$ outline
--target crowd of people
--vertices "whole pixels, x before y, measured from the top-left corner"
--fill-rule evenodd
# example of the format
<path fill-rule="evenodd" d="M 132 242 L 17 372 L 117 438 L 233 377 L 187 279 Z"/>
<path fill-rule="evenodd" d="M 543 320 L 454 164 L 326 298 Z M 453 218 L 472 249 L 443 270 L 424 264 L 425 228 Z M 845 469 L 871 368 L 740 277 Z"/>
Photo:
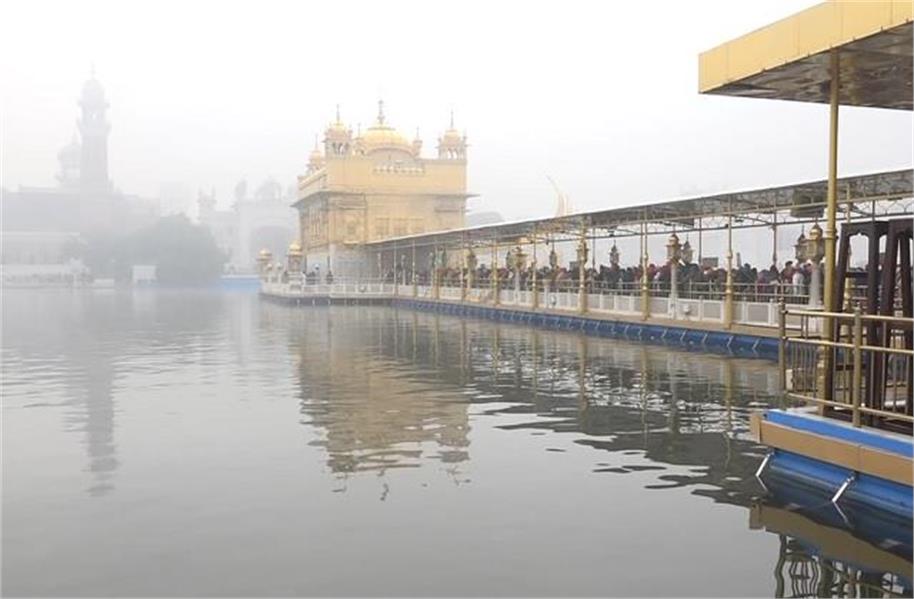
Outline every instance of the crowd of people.
<path fill-rule="evenodd" d="M 780 297 L 801 301 L 809 296 L 815 266 L 812 262 L 800 263 L 787 261 L 782 268 L 772 265 L 768 268 L 759 269 L 746 262 L 732 269 L 734 293 L 744 299 L 764 301 Z M 510 253 L 505 265 L 498 268 L 497 281 L 500 289 L 532 290 L 534 280 L 539 291 L 580 289 L 581 270 L 573 263 L 567 266 L 549 265 L 536 268 L 535 277 L 533 263 L 528 263 L 522 268 L 510 267 Z M 640 294 L 643 282 L 643 270 L 641 265 L 623 267 L 618 264 L 592 265 L 583 269 L 584 286 L 587 293 Z M 719 298 L 725 293 L 727 273 L 725 268 L 688 262 L 677 264 L 676 291 L 679 297 L 702 297 Z M 493 286 L 493 271 L 491 266 L 484 264 L 473 269 L 444 266 L 436 269 L 439 285 L 446 287 L 468 286 L 487 289 Z M 673 263 L 658 264 L 650 263 L 647 267 L 647 281 L 652 295 L 666 296 L 671 293 Z M 432 271 L 428 269 L 414 272 L 408 265 L 400 265 L 395 269 L 388 269 L 381 278 L 387 283 L 413 284 L 426 285 L 433 285 Z M 302 274 L 306 285 L 334 283 L 334 274 L 329 270 L 323 273 L 315 269 Z M 288 273 L 283 271 L 282 279 L 288 282 Z"/>
<path fill-rule="evenodd" d="M 733 269 L 733 281 L 735 292 L 742 296 L 751 295 L 758 299 L 782 296 L 808 297 L 815 266 L 811 263 L 798 264 L 788 260 L 782 269 L 774 265 L 766 269 L 759 269 L 747 263 Z M 608 292 L 627 294 L 637 294 L 641 292 L 643 272 L 641 265 L 623 267 L 616 264 L 609 266 L 602 264 L 595 268 L 591 266 L 584 269 L 584 286 L 588 293 Z M 719 296 L 725 292 L 727 275 L 726 269 L 707 265 L 703 267 L 695 263 L 680 263 L 676 275 L 677 293 L 680 297 Z M 581 270 L 574 265 L 566 266 L 544 266 L 536 269 L 536 284 L 539 291 L 579 289 Z M 469 285 L 476 288 L 488 288 L 492 286 L 492 268 L 482 264 L 471 272 L 467 268 L 447 267 L 438 269 L 440 286 L 452 286 Z M 497 279 L 500 289 L 532 290 L 534 278 L 534 266 L 528 265 L 522 269 L 504 267 L 498 268 Z M 672 283 L 672 265 L 668 263 L 659 265 L 650 262 L 647 268 L 647 279 L 652 295 L 669 295 Z M 395 279 L 402 283 L 412 283 L 412 274 L 407 267 L 385 272 L 384 281 L 392 283 Z M 416 271 L 417 284 L 432 285 L 430 271 Z"/>

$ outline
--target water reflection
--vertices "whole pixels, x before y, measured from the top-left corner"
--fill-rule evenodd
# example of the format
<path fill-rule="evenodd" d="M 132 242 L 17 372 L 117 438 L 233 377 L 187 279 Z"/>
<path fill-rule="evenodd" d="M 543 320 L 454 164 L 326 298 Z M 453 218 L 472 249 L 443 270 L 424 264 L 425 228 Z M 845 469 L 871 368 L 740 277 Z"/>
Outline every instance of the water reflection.
<path fill-rule="evenodd" d="M 297 356 L 304 422 L 321 430 L 330 468 L 340 473 L 419 466 L 425 458 L 455 463 L 470 459 L 468 408 L 494 404 L 482 413 L 533 417 L 516 423 L 498 425 L 504 429 L 580 434 L 576 442 L 598 449 L 640 456 L 629 465 L 610 467 L 595 465 L 594 472 L 622 474 L 647 468 L 662 469 L 669 465 L 692 467 L 691 473 L 661 475 L 655 488 L 689 486 L 717 501 L 746 505 L 761 489 L 753 475 L 763 450 L 747 438 L 749 410 L 771 404 L 776 373 L 765 363 L 733 360 L 625 342 L 491 323 L 479 323 L 411 311 L 387 315 L 376 308 L 314 308 L 292 328 L 292 347 Z M 366 330 L 373 336 L 366 344 Z"/>
<path fill-rule="evenodd" d="M 298 357 L 296 367 L 299 374 L 302 421 L 322 431 L 321 439 L 311 443 L 325 449 L 329 468 L 335 473 L 374 472 L 382 476 L 389 469 L 418 467 L 427 459 L 454 466 L 448 471 L 459 477 L 457 465 L 467 459 L 469 420 L 466 404 L 455 390 L 442 389 L 424 380 L 422 370 L 404 369 L 398 362 L 406 361 L 417 366 L 416 356 L 420 346 L 415 336 L 403 341 L 399 325 L 383 326 L 388 320 L 382 312 L 366 311 L 355 319 L 326 318 L 326 308 L 315 308 L 317 318 L 304 318 L 293 330 L 293 351 Z M 401 354 L 405 342 L 410 348 L 410 355 Z M 378 333 L 366 342 L 366 330 Z"/>
<path fill-rule="evenodd" d="M 221 595 L 345 594 L 758 595 L 910 593 L 911 522 L 886 522 L 862 510 L 837 512 L 825 497 L 799 496 L 795 485 L 761 487 L 753 476 L 764 450 L 747 436 L 750 410 L 773 404 L 777 381 L 773 365 L 608 339 L 380 307 L 295 308 L 213 293 L 52 293 L 5 294 L 3 303 L 4 593 L 14 595 Z M 447 548 L 444 555 L 427 550 L 429 534 Z M 705 575 L 710 559 L 721 569 Z M 350 564 L 366 564 L 355 577 Z"/>
<path fill-rule="evenodd" d="M 778 534 L 780 551 L 773 569 L 776 596 L 864 596 L 910 592 L 911 547 L 910 520 L 889 527 L 891 535 L 870 520 L 861 527 L 874 532 L 873 538 L 856 537 L 849 531 L 860 525 L 859 514 L 832 521 L 820 514 L 833 508 L 826 499 L 788 500 L 760 484 L 754 474 L 766 450 L 749 438 L 748 419 L 752 410 L 776 405 L 776 370 L 768 363 L 713 356 L 667 348 L 491 322 L 478 322 L 427 313 L 352 307 L 311 310 L 292 334 L 293 351 L 297 352 L 303 423 L 321 429 L 329 467 L 336 472 L 353 473 L 419 466 L 428 459 L 460 463 L 472 459 L 468 411 L 480 407 L 482 416 L 512 416 L 512 423 L 496 425 L 506 431 L 575 435 L 575 443 L 618 457 L 595 461 L 591 472 L 608 476 L 658 470 L 647 492 L 680 487 L 716 502 L 750 508 L 750 526 Z M 867 566 L 838 559 L 849 538 L 884 555 Z"/>
<path fill-rule="evenodd" d="M 115 432 L 118 413 L 117 395 L 132 392 L 122 384 L 123 378 L 140 373 L 167 376 L 167 370 L 156 365 L 164 357 L 188 354 L 200 341 L 200 335 L 213 332 L 223 304 L 219 295 L 204 294 L 205 301 L 187 301 L 187 293 L 133 293 L 101 292 L 94 294 L 41 290 L 3 293 L 3 363 L 4 409 L 31 409 L 60 405 L 63 409 L 64 430 L 81 434 L 86 458 L 85 470 L 91 477 L 85 492 L 94 497 L 104 496 L 114 489 L 119 462 Z"/>

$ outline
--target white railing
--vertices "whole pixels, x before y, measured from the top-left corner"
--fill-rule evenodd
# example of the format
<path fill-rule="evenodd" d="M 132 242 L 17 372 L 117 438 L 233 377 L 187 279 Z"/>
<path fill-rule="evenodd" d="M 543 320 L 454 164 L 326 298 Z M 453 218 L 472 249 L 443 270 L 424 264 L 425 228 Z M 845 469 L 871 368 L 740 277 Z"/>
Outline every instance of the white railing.
<path fill-rule="evenodd" d="M 307 283 L 300 278 L 291 280 L 264 280 L 261 289 L 269 295 L 286 298 L 407 298 L 495 305 L 495 290 L 490 287 L 462 287 L 458 285 L 439 286 L 429 285 L 416 285 L 377 280 L 336 280 L 330 283 Z M 655 320 L 664 319 L 684 322 L 726 324 L 727 303 L 725 298 L 718 299 L 707 296 L 697 296 L 672 298 L 664 296 L 659 297 L 648 294 L 648 319 Z M 497 304 L 506 307 L 561 312 L 580 312 L 580 289 L 571 285 L 562 285 L 555 289 L 532 290 L 501 287 L 497 292 Z M 602 316 L 643 317 L 644 297 L 628 289 L 590 288 L 586 296 L 586 313 Z M 732 324 L 773 328 L 778 326 L 779 303 L 772 301 L 732 301 Z"/>

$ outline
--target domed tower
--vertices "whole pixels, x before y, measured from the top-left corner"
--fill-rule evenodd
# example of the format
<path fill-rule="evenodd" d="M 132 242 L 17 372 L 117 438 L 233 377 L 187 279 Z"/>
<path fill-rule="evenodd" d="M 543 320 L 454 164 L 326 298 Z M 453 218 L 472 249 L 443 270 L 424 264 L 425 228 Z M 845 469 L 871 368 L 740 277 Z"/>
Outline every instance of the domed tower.
<path fill-rule="evenodd" d="M 454 122 L 453 111 L 451 111 L 450 120 L 450 126 L 438 140 L 438 159 L 466 161 L 466 136 L 459 133 L 454 126 Z"/>
<path fill-rule="evenodd" d="M 402 135 L 395 129 L 387 124 L 383 109 L 384 105 L 383 100 L 378 100 L 379 109 L 376 123 L 367 129 L 364 134 L 359 137 L 360 148 L 367 154 L 380 150 L 397 151 L 401 151 L 409 154 L 413 154 L 413 145 Z"/>
<path fill-rule="evenodd" d="M 106 118 L 106 111 L 109 105 L 105 97 L 104 89 L 96 78 L 93 70 L 89 79 L 84 84 L 79 102 L 81 113 L 78 125 L 81 139 L 80 168 L 80 181 L 83 188 L 94 190 L 106 190 L 110 187 L 107 158 L 107 140 L 110 128 Z"/>
<path fill-rule="evenodd" d="M 69 188 L 79 186 L 80 177 L 81 148 L 75 133 L 74 134 L 70 143 L 61 149 L 58 155 L 60 170 L 56 177 L 61 186 Z"/>
<path fill-rule="evenodd" d="M 321 169 L 324 165 L 324 157 L 320 150 L 317 137 L 315 135 L 314 147 L 309 156 L 308 168 L 307 172 L 309 175 Z"/>
<path fill-rule="evenodd" d="M 351 151 L 352 141 L 352 131 L 341 121 L 340 116 L 339 107 L 337 104 L 336 117 L 336 121 L 330 124 L 325 132 L 324 144 L 325 148 L 325 156 L 329 159 L 336 157 L 349 155 Z"/>

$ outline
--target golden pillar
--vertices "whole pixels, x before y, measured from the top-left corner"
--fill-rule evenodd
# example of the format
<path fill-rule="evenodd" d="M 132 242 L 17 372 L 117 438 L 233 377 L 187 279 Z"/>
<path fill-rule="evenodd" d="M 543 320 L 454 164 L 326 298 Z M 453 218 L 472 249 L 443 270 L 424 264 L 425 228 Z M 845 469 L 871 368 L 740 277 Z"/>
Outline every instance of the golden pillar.
<path fill-rule="evenodd" d="M 833 48 L 830 52 L 830 95 L 829 142 L 826 219 L 826 226 L 823 238 L 825 244 L 824 269 L 825 273 L 824 288 L 824 311 L 828 313 L 836 310 L 835 295 L 836 233 L 837 203 L 837 172 L 839 93 L 839 53 Z M 824 317 L 822 337 L 831 340 L 833 336 L 833 320 L 829 317 Z M 824 372 L 830 372 L 834 364 L 834 351 L 827 347 L 824 358 Z M 829 400 L 833 399 L 833 388 L 823 387 L 824 399 Z"/>
<path fill-rule="evenodd" d="M 647 223 L 643 222 L 641 226 L 641 261 L 642 267 L 641 288 L 642 320 L 648 320 L 650 315 L 650 297 L 648 275 L 648 262 Z"/>
<path fill-rule="evenodd" d="M 441 265 L 439 264 L 440 260 L 440 252 L 438 246 L 435 246 L 434 251 L 434 256 L 433 264 L 434 266 L 432 275 L 433 277 L 433 298 L 436 300 L 440 299 L 440 285 Z"/>
<path fill-rule="evenodd" d="M 397 247 L 395 242 L 393 249 L 394 273 L 394 293 L 393 293 L 395 297 L 399 295 L 399 282 L 401 274 L 398 270 L 399 264 Z"/>
<path fill-rule="evenodd" d="M 467 263 L 468 256 L 465 247 L 461 251 L 462 255 L 462 259 L 460 262 L 460 290 L 461 288 L 460 298 L 461 302 L 465 302 L 467 300 L 468 292 L 468 283 L 469 281 Z"/>
<path fill-rule="evenodd" d="M 497 240 L 493 240 L 492 250 L 491 271 L 492 304 L 497 306 L 499 303 L 499 289 L 498 274 L 497 251 Z"/>
<path fill-rule="evenodd" d="M 733 276 L 733 259 L 732 236 L 732 216 L 728 216 L 727 229 L 726 275 L 723 319 L 725 328 L 730 329 L 733 323 L 734 301 Z"/>
<path fill-rule="evenodd" d="M 829 145 L 826 216 L 826 226 L 824 234 L 825 248 L 825 279 L 824 302 L 825 311 L 830 312 L 834 310 L 834 272 L 836 261 L 836 225 L 837 203 L 837 171 L 839 88 L 839 56 L 837 50 L 830 50 L 830 69 L 831 75 L 830 96 Z M 825 333 L 830 335 L 830 323 L 827 319 Z"/>
<path fill-rule="evenodd" d="M 586 227 L 582 226 L 577 251 L 579 278 L 579 293 L 578 312 L 582 314 L 587 313 L 587 293 L 585 276 L 586 274 L 586 263 L 588 255 L 588 250 L 586 236 Z"/>
<path fill-rule="evenodd" d="M 414 298 L 418 296 L 418 279 L 416 269 L 417 266 L 416 261 L 416 250 L 415 241 L 413 241 L 412 246 L 412 294 Z"/>
<path fill-rule="evenodd" d="M 532 269 L 531 302 L 531 306 L 534 311 L 538 308 L 538 292 L 537 269 L 537 243 L 536 245 L 537 233 L 534 227 L 532 242 L 532 261 L 531 265 Z"/>

